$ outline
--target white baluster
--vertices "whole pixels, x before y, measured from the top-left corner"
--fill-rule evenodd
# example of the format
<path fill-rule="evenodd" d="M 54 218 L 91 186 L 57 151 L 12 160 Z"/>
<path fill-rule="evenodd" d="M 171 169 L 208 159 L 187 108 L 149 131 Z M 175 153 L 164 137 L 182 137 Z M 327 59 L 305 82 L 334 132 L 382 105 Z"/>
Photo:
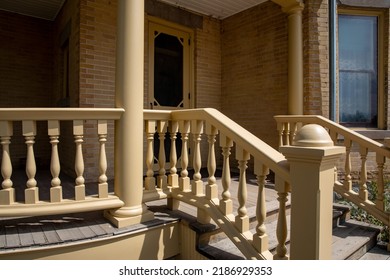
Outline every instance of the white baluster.
<path fill-rule="evenodd" d="M 285 128 L 284 129 L 285 145 L 290 145 L 290 124 L 291 123 L 287 122 L 284 124 Z"/>
<path fill-rule="evenodd" d="M 220 202 L 220 208 L 223 214 L 228 217 L 232 221 L 234 221 L 233 208 L 233 203 L 231 199 L 230 187 L 231 181 L 230 167 L 229 158 L 231 153 L 230 150 L 233 145 L 233 141 L 229 138 L 221 134 L 220 139 L 220 146 L 222 147 L 223 163 L 222 175 L 221 182 L 223 187 L 222 198 Z"/>
<path fill-rule="evenodd" d="M 250 154 L 246 151 L 240 147 L 236 147 L 236 159 L 238 160 L 240 173 L 239 177 L 238 196 L 238 200 L 239 206 L 237 211 L 237 215 L 235 218 L 235 224 L 237 228 L 243 234 L 249 239 L 252 239 L 252 235 L 249 230 L 249 218 L 247 214 L 246 202 L 247 200 L 247 192 L 246 175 L 247 163 L 250 158 Z"/>
<path fill-rule="evenodd" d="M 162 189 L 166 189 L 167 185 L 167 179 L 165 167 L 166 162 L 165 147 L 164 143 L 166 130 L 167 128 L 167 121 L 159 121 L 157 126 L 157 130 L 159 138 L 159 153 L 158 157 L 159 167 L 159 172 L 158 170 L 159 175 L 157 177 L 157 187 Z"/>
<path fill-rule="evenodd" d="M 207 166 L 209 178 L 208 176 L 208 182 L 206 186 L 206 197 L 211 200 L 214 200 L 215 203 L 218 203 L 218 186 L 216 183 L 215 173 L 216 169 L 215 147 L 216 137 L 217 133 L 218 135 L 218 130 L 214 127 L 208 124 L 206 124 L 206 134 L 208 138 L 209 149 L 208 152 L 208 164 Z"/>
<path fill-rule="evenodd" d="M 177 171 L 176 165 L 177 161 L 176 142 L 178 130 L 178 122 L 176 121 L 172 121 L 170 127 L 171 148 L 170 155 L 170 173 L 168 176 L 168 184 L 172 187 L 178 187 L 179 185 Z"/>
<path fill-rule="evenodd" d="M 191 133 L 193 134 L 194 140 L 194 147 L 193 164 L 194 172 L 192 186 L 192 191 L 195 195 L 200 196 L 204 194 L 202 178 L 201 173 L 200 173 L 202 161 L 201 160 L 201 155 L 200 146 L 201 138 L 203 130 L 203 123 L 204 122 L 195 120 L 191 122 Z"/>
<path fill-rule="evenodd" d="M 352 189 L 352 185 L 351 166 L 351 148 L 352 142 L 350 139 L 346 138 L 344 142 L 345 147 L 346 147 L 345 166 L 345 172 L 344 187 L 346 191 L 351 191 Z"/>
<path fill-rule="evenodd" d="M 84 131 L 83 120 L 74 120 L 73 123 L 73 132 L 76 146 L 75 163 L 75 168 L 76 176 L 77 176 L 75 180 L 75 200 L 77 201 L 81 200 L 85 200 L 85 180 L 83 176 L 84 170 L 84 162 L 82 150 L 83 137 Z"/>
<path fill-rule="evenodd" d="M 108 132 L 107 127 L 107 120 L 98 120 L 98 135 L 100 147 L 99 152 L 99 179 L 98 190 L 99 198 L 107 198 L 108 196 L 108 186 L 106 173 L 107 169 L 107 161 L 105 144 L 107 141 L 107 136 Z"/>
<path fill-rule="evenodd" d="M 58 151 L 58 147 L 60 132 L 60 125 L 59 121 L 55 120 L 48 120 L 48 134 L 50 138 L 50 142 L 52 146 L 50 169 L 52 176 L 50 194 L 50 202 L 61 202 L 62 198 L 62 190 L 61 181 L 59 177 L 60 171 L 60 163 Z"/>
<path fill-rule="evenodd" d="M 146 168 L 147 166 L 146 177 L 144 183 L 145 190 L 151 190 L 155 189 L 156 185 L 156 181 L 154 177 L 153 165 L 154 161 L 154 151 L 153 147 L 154 139 L 154 134 L 156 130 L 156 125 L 155 121 L 149 120 L 148 119 L 145 123 L 146 141 Z"/>
<path fill-rule="evenodd" d="M 15 202 L 15 191 L 13 187 L 13 183 L 11 179 L 12 173 L 12 165 L 11 158 L 9 150 L 9 146 L 11 142 L 10 140 L 13 133 L 13 126 L 12 122 L 8 121 L 0 121 L 0 142 L 2 146 L 2 151 L 1 172 L 3 180 L 2 183 L 2 188 L 0 191 L 0 205 L 9 205 Z"/>
<path fill-rule="evenodd" d="M 274 259 L 279 260 L 283 260 L 288 259 L 286 243 L 288 231 L 287 222 L 286 204 L 288 200 L 287 197 L 288 196 L 286 183 L 277 176 L 275 179 L 275 189 L 277 192 L 279 204 L 279 209 L 277 225 L 276 234 L 278 242 L 276 249 L 276 254 L 274 255 Z"/>
<path fill-rule="evenodd" d="M 279 122 L 277 123 L 278 139 L 278 146 L 280 147 L 285 145 L 284 142 L 283 138 L 284 132 L 284 124 L 283 122 Z"/>
<path fill-rule="evenodd" d="M 265 220 L 266 218 L 266 207 L 265 190 L 266 178 L 269 173 L 269 169 L 259 161 L 255 160 L 254 171 L 257 176 L 258 188 L 258 195 L 256 207 L 256 215 L 257 221 L 256 232 L 253 236 L 253 244 L 256 249 L 261 253 L 266 252 L 268 253 L 268 236 L 266 232 Z"/>
<path fill-rule="evenodd" d="M 26 172 L 28 180 L 26 184 L 27 187 L 25 191 L 25 204 L 36 204 L 39 200 L 38 193 L 37 182 L 35 178 L 36 172 L 36 164 L 33 146 L 35 142 L 36 130 L 36 121 L 22 121 L 23 133 L 24 138 L 25 136 L 25 142 L 27 146 L 26 168 Z"/>
<path fill-rule="evenodd" d="M 361 170 L 359 186 L 359 197 L 365 201 L 368 200 L 368 195 L 367 184 L 367 172 L 366 163 L 367 159 L 368 149 L 364 147 L 361 147 L 360 149 L 361 161 Z"/>
<path fill-rule="evenodd" d="M 378 170 L 377 189 L 377 195 L 375 203 L 377 208 L 382 211 L 386 211 L 386 208 L 384 198 L 384 192 L 385 188 L 383 187 L 385 186 L 384 179 L 384 169 L 385 157 L 377 153 L 376 158 L 377 166 Z"/>
<path fill-rule="evenodd" d="M 181 163 L 181 169 L 179 181 L 179 187 L 181 191 L 186 192 L 190 192 L 190 179 L 188 176 L 188 169 L 187 171 L 189 161 L 188 156 L 188 142 L 190 130 L 190 122 L 188 121 L 180 121 L 179 123 L 179 127 L 182 138 L 182 142 Z"/>

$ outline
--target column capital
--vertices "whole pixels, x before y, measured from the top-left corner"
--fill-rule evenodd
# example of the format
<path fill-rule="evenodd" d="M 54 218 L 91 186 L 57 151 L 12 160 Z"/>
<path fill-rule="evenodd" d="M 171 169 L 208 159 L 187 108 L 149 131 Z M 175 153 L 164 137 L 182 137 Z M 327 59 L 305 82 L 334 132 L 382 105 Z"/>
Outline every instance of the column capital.
<path fill-rule="evenodd" d="M 301 13 L 304 8 L 304 4 L 302 0 L 271 0 L 275 3 L 281 6 L 283 12 L 284 12 L 290 15 L 292 14 Z"/>

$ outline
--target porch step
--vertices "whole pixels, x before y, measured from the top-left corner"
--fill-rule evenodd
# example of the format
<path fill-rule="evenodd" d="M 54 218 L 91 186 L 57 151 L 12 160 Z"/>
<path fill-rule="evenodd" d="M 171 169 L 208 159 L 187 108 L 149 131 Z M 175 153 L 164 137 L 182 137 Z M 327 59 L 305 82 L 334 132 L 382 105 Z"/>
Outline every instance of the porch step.
<path fill-rule="evenodd" d="M 380 231 L 380 228 L 375 226 L 349 219 L 349 208 L 345 207 L 346 206 L 335 205 L 333 219 L 333 238 L 332 259 L 336 260 L 355 259 L 363 258 L 364 254 L 374 247 L 377 241 L 377 237 Z M 234 245 L 227 236 L 222 233 L 209 239 L 209 244 L 200 245 L 198 249 L 200 253 L 211 259 L 245 259 L 243 255 Z M 276 232 L 277 220 L 274 219 L 266 222 L 266 227 L 269 234 L 269 250 L 274 254 L 277 246 Z M 251 223 L 251 232 L 255 234 L 255 223 Z M 287 217 L 288 227 L 290 229 L 290 216 Z M 287 247 L 289 247 L 289 234 L 288 232 Z"/>

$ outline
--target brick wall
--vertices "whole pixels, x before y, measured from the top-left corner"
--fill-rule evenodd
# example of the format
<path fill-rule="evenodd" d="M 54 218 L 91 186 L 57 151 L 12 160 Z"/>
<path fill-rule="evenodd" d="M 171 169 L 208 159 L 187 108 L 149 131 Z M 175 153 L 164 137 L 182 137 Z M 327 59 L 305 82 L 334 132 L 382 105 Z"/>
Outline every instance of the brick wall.
<path fill-rule="evenodd" d="M 80 75 L 79 65 L 80 43 L 80 0 L 66 1 L 64 5 L 53 23 L 54 27 L 53 41 L 54 43 L 54 74 L 53 103 L 53 107 L 79 107 L 79 97 L 80 89 L 79 85 Z M 61 163 L 61 173 L 74 176 L 75 147 L 73 135 L 73 127 L 71 121 L 62 121 L 60 129 L 61 133 L 59 146 L 59 155 Z M 63 47 L 67 40 L 69 51 L 69 59 L 68 82 L 64 74 L 65 69 L 64 52 Z M 69 95 L 67 98 L 64 90 L 64 85 L 67 81 L 69 85 Z"/>
<path fill-rule="evenodd" d="M 197 28 L 195 31 L 195 75 L 196 107 L 199 108 L 211 107 L 216 109 L 221 110 L 222 99 L 221 92 L 221 46 L 220 25 L 220 21 L 215 19 L 204 17 L 202 28 Z"/>
<path fill-rule="evenodd" d="M 52 33 L 53 31 L 51 22 L 45 20 L 33 18 L 3 11 L 0 12 L 0 107 L 47 107 L 51 106 L 51 94 L 53 86 L 53 66 L 52 62 L 53 52 Z M 22 129 L 21 122 L 14 122 L 14 135 L 11 140 L 10 151 L 15 168 L 24 166 L 23 158 L 26 158 L 26 149 L 25 140 L 22 135 Z M 36 138 L 35 153 L 38 160 L 37 165 L 47 164 L 48 159 L 47 154 L 48 148 L 47 127 L 45 123 L 39 122 L 37 128 L 38 134 Z"/>
<path fill-rule="evenodd" d="M 280 6 L 269 1 L 260 5 L 230 17 L 222 21 L 222 112 L 272 146 L 277 147 L 277 140 L 276 123 L 273 118 L 274 115 L 287 113 L 287 64 L 288 60 L 287 29 L 287 15 L 282 12 Z"/>
<path fill-rule="evenodd" d="M 328 1 L 320 0 L 314 0 L 312 1 L 305 1 L 305 8 L 303 12 L 303 43 L 304 65 L 304 114 L 314 114 L 329 117 L 329 46 L 328 17 Z"/>
<path fill-rule="evenodd" d="M 106 107 L 111 108 L 115 107 L 115 71 L 116 49 L 116 24 L 117 0 L 80 0 L 80 84 L 79 107 Z M 96 122 L 91 121 L 87 121 L 84 128 L 85 130 L 84 143 L 85 177 L 87 181 L 97 181 L 99 172 L 98 165 L 98 155 L 99 147 Z M 113 142 L 114 131 L 113 122 L 109 122 L 109 136 L 106 145 L 106 149 L 108 164 L 107 176 L 112 179 L 113 175 L 114 141 Z"/>

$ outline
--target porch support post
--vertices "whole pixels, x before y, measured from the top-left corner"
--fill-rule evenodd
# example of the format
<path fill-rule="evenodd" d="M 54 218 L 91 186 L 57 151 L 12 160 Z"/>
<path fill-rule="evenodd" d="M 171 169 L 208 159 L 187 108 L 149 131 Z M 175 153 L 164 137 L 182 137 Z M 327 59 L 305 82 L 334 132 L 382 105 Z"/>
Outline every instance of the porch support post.
<path fill-rule="evenodd" d="M 282 11 L 288 14 L 288 114 L 293 115 L 303 115 L 303 47 L 302 24 L 302 12 L 304 8 L 304 3 L 300 0 L 271 0 L 282 7 Z"/>
<path fill-rule="evenodd" d="M 116 107 L 126 109 L 120 120 L 115 122 L 115 193 L 124 202 L 124 206 L 118 209 L 106 212 L 106 217 L 118 227 L 122 227 L 150 220 L 154 218 L 153 213 L 147 210 L 145 205 L 142 204 L 143 188 L 143 113 L 144 79 L 143 75 L 144 71 L 144 0 L 118 0 L 117 27 L 117 49 L 116 72 Z"/>
<path fill-rule="evenodd" d="M 284 146 L 280 148 L 281 152 L 285 155 L 290 165 L 291 187 L 291 207 L 290 258 L 297 260 L 314 260 L 323 259 L 327 260 L 332 258 L 332 224 L 333 190 L 335 180 L 334 171 L 334 167 L 338 159 L 345 151 L 345 147 L 333 146 L 333 142 L 325 129 L 317 125 L 311 124 L 302 127 L 297 133 L 292 146 Z"/>

